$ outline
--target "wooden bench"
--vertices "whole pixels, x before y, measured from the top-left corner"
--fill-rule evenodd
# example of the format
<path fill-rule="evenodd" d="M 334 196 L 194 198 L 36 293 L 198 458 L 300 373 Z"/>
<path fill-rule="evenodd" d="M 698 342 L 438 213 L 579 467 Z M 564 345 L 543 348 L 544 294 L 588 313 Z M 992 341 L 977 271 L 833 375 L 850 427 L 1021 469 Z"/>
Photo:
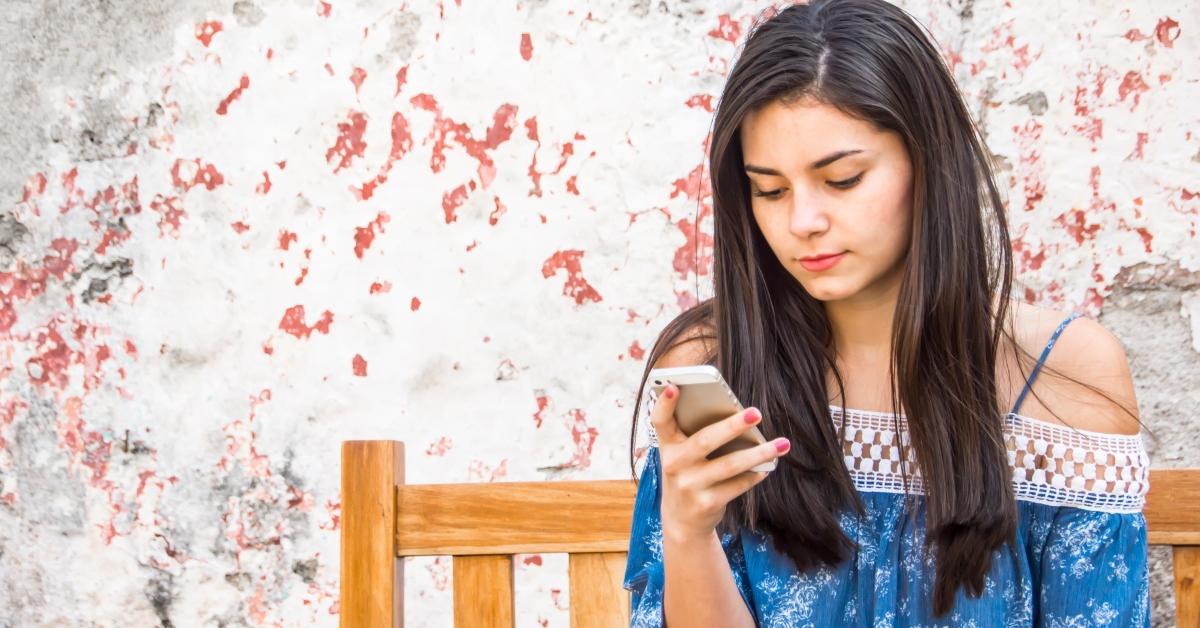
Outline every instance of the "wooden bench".
<path fill-rule="evenodd" d="M 454 626 L 460 628 L 514 626 L 512 554 L 564 553 L 569 555 L 570 625 L 574 628 L 627 626 L 629 622 L 629 594 L 621 587 L 636 487 L 632 480 L 522 482 L 407 485 L 404 478 L 404 444 L 398 441 L 375 440 L 342 442 L 340 623 L 342 627 L 403 627 L 403 559 L 408 556 L 453 556 Z M 1150 544 L 1173 546 L 1177 625 L 1200 626 L 1200 469 L 1153 469 L 1145 514 Z"/>

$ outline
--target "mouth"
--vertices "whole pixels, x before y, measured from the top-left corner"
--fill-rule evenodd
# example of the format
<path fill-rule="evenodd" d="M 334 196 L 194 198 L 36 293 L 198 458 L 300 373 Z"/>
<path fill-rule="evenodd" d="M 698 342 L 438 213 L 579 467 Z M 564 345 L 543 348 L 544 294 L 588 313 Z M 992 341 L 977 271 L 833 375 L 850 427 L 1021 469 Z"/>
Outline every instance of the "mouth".
<path fill-rule="evenodd" d="M 807 270 L 814 272 L 823 271 L 833 267 L 844 257 L 847 252 L 843 251 L 839 253 L 818 255 L 801 258 L 797 258 L 797 261 Z"/>
<path fill-rule="evenodd" d="M 819 261 L 821 260 L 839 256 L 845 253 L 845 251 L 837 253 L 822 254 L 800 258 L 798 257 L 799 261 Z"/>

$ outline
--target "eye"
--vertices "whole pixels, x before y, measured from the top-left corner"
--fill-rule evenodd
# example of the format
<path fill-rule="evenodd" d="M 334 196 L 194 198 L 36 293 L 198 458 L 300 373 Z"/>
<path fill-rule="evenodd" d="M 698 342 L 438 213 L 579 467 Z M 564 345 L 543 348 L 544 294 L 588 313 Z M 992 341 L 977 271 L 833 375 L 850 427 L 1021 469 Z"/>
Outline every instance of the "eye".
<path fill-rule="evenodd" d="M 768 191 L 760 192 L 752 192 L 753 196 L 765 198 L 770 199 L 776 199 L 781 195 L 782 191 L 781 189 L 779 190 Z"/>
<path fill-rule="evenodd" d="M 865 172 L 845 180 L 828 182 L 829 185 L 838 189 L 849 189 L 858 183 Z"/>

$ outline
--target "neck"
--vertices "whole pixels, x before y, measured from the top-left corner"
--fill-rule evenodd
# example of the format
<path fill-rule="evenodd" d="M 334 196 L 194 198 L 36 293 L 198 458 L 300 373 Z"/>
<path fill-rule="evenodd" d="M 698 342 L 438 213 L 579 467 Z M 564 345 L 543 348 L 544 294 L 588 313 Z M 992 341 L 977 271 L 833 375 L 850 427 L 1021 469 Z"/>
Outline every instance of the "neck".
<path fill-rule="evenodd" d="M 892 326 L 899 294 L 899 281 L 894 281 L 889 287 L 879 290 L 864 290 L 847 299 L 824 302 L 824 308 L 832 329 L 835 350 L 839 361 L 860 364 L 879 364 L 886 370 L 892 341 Z"/>

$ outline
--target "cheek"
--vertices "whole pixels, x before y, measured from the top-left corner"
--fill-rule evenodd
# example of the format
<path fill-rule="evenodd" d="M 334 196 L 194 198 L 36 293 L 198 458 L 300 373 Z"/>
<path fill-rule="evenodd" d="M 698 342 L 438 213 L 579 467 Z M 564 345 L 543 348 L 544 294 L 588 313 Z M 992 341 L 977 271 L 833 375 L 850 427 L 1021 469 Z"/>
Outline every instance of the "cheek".
<path fill-rule="evenodd" d="M 892 179 L 883 184 L 872 196 L 869 210 L 870 220 L 865 222 L 873 233 L 873 238 L 881 249 L 886 249 L 889 257 L 893 257 L 903 252 L 908 246 L 911 221 L 911 196 L 906 182 L 902 179 Z"/>

